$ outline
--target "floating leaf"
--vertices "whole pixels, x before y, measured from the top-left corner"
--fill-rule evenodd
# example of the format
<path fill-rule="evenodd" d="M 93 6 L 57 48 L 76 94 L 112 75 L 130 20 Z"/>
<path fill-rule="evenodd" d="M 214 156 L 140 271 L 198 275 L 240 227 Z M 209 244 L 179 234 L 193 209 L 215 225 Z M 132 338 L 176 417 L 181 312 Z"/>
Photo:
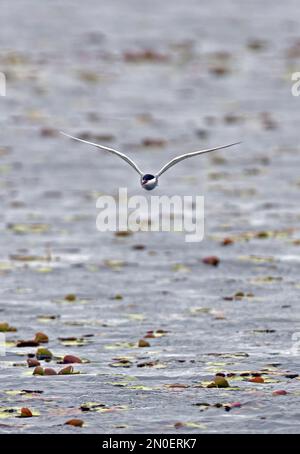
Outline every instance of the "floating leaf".
<path fill-rule="evenodd" d="M 257 263 L 270 263 L 274 262 L 274 257 L 270 256 L 263 256 L 251 255 L 249 256 L 240 256 L 239 259 L 240 260 L 252 262 Z"/>
<path fill-rule="evenodd" d="M 211 309 L 212 308 L 204 307 L 193 307 L 195 308 L 191 308 L 190 311 L 192 314 L 196 314 L 200 313 L 199 314 L 203 313 L 206 314 L 210 313 Z"/>
<path fill-rule="evenodd" d="M 288 393 L 287 391 L 283 390 L 276 390 L 271 393 L 276 396 L 277 395 L 287 395 Z"/>
<path fill-rule="evenodd" d="M 166 145 L 166 141 L 164 139 L 158 138 L 147 138 L 147 137 L 142 140 L 142 145 L 146 147 L 162 147 Z"/>
<path fill-rule="evenodd" d="M 116 231 L 115 234 L 116 237 L 127 237 L 132 235 L 133 233 L 132 231 L 128 230 L 124 230 L 122 231 Z"/>
<path fill-rule="evenodd" d="M 233 244 L 234 242 L 232 238 L 227 237 L 223 239 L 221 243 L 223 246 L 227 246 Z"/>
<path fill-rule="evenodd" d="M 144 340 L 145 339 L 140 339 L 138 342 L 138 347 L 150 347 L 150 343 Z"/>
<path fill-rule="evenodd" d="M 44 375 L 44 369 L 40 366 L 38 366 L 36 367 L 35 368 L 33 372 L 33 375 Z"/>
<path fill-rule="evenodd" d="M 14 407 L 0 407 L 0 419 L 14 417 L 18 416 L 19 410 L 18 408 Z"/>
<path fill-rule="evenodd" d="M 174 383 L 176 384 L 171 384 L 163 385 L 167 388 L 176 390 L 180 389 L 184 389 L 189 388 L 189 385 L 178 383 Z"/>
<path fill-rule="evenodd" d="M 186 273 L 191 271 L 191 269 L 185 265 L 183 264 L 175 264 L 172 268 L 173 271 L 175 272 Z"/>
<path fill-rule="evenodd" d="M 22 340 L 17 342 L 16 347 L 35 347 L 39 345 L 39 343 L 34 340 Z"/>
<path fill-rule="evenodd" d="M 126 385 L 124 386 L 128 389 L 136 390 L 147 391 L 152 391 L 154 388 L 148 386 L 140 385 Z"/>
<path fill-rule="evenodd" d="M 63 362 L 64 364 L 81 363 L 82 363 L 82 360 L 78 357 L 71 355 L 66 355 L 65 357 L 64 355 Z"/>
<path fill-rule="evenodd" d="M 126 410 L 128 406 L 123 405 L 119 405 L 111 407 L 109 407 L 102 403 L 94 402 L 86 402 L 88 403 L 83 403 L 79 408 L 83 411 L 99 412 L 101 413 L 110 412 L 122 410 Z"/>
<path fill-rule="evenodd" d="M 153 360 L 155 361 L 147 361 L 140 363 L 137 364 L 137 367 L 145 367 L 162 368 L 166 368 L 166 365 L 162 363 L 158 360 Z"/>
<path fill-rule="evenodd" d="M 148 331 L 144 337 L 145 338 L 157 338 L 165 336 L 169 332 L 160 329 L 159 330 L 153 331 L 152 330 Z"/>
<path fill-rule="evenodd" d="M 98 411 L 101 409 L 106 407 L 106 405 L 102 403 L 92 402 L 88 402 L 81 404 L 80 409 L 83 411 Z"/>
<path fill-rule="evenodd" d="M 64 300 L 71 302 L 76 301 L 77 297 L 75 294 L 70 293 L 70 294 L 65 295 Z"/>
<path fill-rule="evenodd" d="M 229 411 L 234 408 L 241 408 L 242 404 L 239 402 L 234 402 L 232 403 L 228 403 L 223 405 L 226 411 Z"/>
<path fill-rule="evenodd" d="M 12 223 L 7 225 L 7 228 L 17 234 L 40 234 L 48 232 L 50 227 L 48 224 L 37 223 L 31 224 L 20 224 Z"/>
<path fill-rule="evenodd" d="M 60 315 L 42 315 L 36 318 L 41 322 L 47 323 L 51 321 L 55 320 L 60 317 L 58 316 Z"/>
<path fill-rule="evenodd" d="M 257 377 L 254 377 L 248 380 L 251 382 L 256 383 L 263 383 L 265 382 L 264 378 L 260 376 L 255 376 Z"/>
<path fill-rule="evenodd" d="M 131 313 L 127 315 L 128 318 L 132 320 L 139 321 L 143 321 L 145 318 L 146 317 L 142 314 L 136 313 Z"/>
<path fill-rule="evenodd" d="M 109 268 L 115 271 L 120 271 L 125 264 L 125 262 L 121 260 L 118 260 L 108 259 L 104 261 L 104 265 Z"/>
<path fill-rule="evenodd" d="M 74 373 L 73 367 L 72 366 L 68 366 L 62 369 L 58 372 L 58 375 L 69 375 Z"/>
<path fill-rule="evenodd" d="M 272 284 L 277 283 L 282 281 L 284 279 L 280 276 L 258 276 L 258 277 L 251 279 L 251 282 L 255 284 Z"/>
<path fill-rule="evenodd" d="M 62 345 L 63 344 L 65 346 L 83 346 L 89 344 L 91 341 L 87 338 L 93 337 L 93 335 L 86 335 L 82 337 L 80 337 L 78 338 L 74 336 L 66 337 L 60 337 L 58 338 Z"/>
<path fill-rule="evenodd" d="M 41 332 L 37 332 L 35 335 L 35 339 L 34 340 L 39 343 L 48 343 L 49 339 L 47 335 L 45 333 Z"/>
<path fill-rule="evenodd" d="M 19 395 L 22 396 L 30 397 L 34 397 L 38 396 L 44 392 L 40 390 L 20 390 L 16 389 L 18 390 L 8 390 L 4 392 L 8 395 L 15 396 Z"/>
<path fill-rule="evenodd" d="M 39 412 L 35 410 L 31 410 L 25 407 L 24 408 L 14 407 L 0 407 L 0 419 L 5 418 L 13 418 L 18 417 L 16 418 L 39 416 Z M 23 411 L 24 416 L 22 416 L 22 409 Z"/>
<path fill-rule="evenodd" d="M 17 331 L 15 327 L 10 326 L 8 323 L 4 322 L 0 322 L 0 332 L 15 332 Z"/>
<path fill-rule="evenodd" d="M 222 298 L 226 301 L 241 300 L 245 298 L 253 298 L 254 296 L 254 294 L 250 292 L 246 293 L 242 292 L 243 291 L 238 291 L 232 296 L 227 296 Z"/>
<path fill-rule="evenodd" d="M 41 261 L 47 260 L 47 258 L 45 257 L 32 255 L 20 254 L 11 254 L 10 257 L 11 260 L 24 262 Z"/>
<path fill-rule="evenodd" d="M 35 367 L 40 366 L 40 362 L 37 360 L 32 358 L 28 358 L 27 361 L 28 367 Z"/>
<path fill-rule="evenodd" d="M 22 407 L 21 410 L 21 415 L 19 416 L 24 417 L 32 417 L 33 415 L 30 409 L 26 407 Z"/>
<path fill-rule="evenodd" d="M 45 368 L 44 371 L 44 375 L 57 375 L 57 372 L 52 368 Z"/>
<path fill-rule="evenodd" d="M 46 348 L 38 348 L 37 352 L 36 353 L 36 358 L 39 360 L 51 360 L 53 356 L 53 355 L 50 350 L 49 350 Z"/>
<path fill-rule="evenodd" d="M 220 261 L 220 259 L 218 257 L 214 256 L 209 256 L 204 258 L 203 257 L 202 262 L 205 264 L 213 266 L 218 266 L 218 265 Z"/>
<path fill-rule="evenodd" d="M 208 387 L 226 388 L 229 387 L 229 383 L 228 382 L 223 376 L 217 375 L 216 375 L 212 384 L 207 386 Z"/>
<path fill-rule="evenodd" d="M 276 330 L 272 329 L 254 329 L 253 332 L 256 333 L 267 333 L 267 334 L 276 332 Z"/>
<path fill-rule="evenodd" d="M 123 298 L 122 294 L 118 293 L 119 294 L 115 294 L 113 298 L 113 299 L 118 300 L 122 300 Z"/>
<path fill-rule="evenodd" d="M 82 427 L 84 423 L 85 422 L 80 419 L 71 419 L 67 421 L 63 424 L 68 425 L 70 425 L 76 427 Z"/>
<path fill-rule="evenodd" d="M 124 59 L 126 62 L 133 63 L 149 62 L 154 63 L 164 63 L 168 61 L 169 60 L 169 56 L 165 54 L 161 54 L 155 51 L 150 49 L 145 49 L 147 50 L 135 51 L 128 51 L 124 53 Z"/>
<path fill-rule="evenodd" d="M 118 349 L 122 349 L 135 348 L 136 346 L 136 344 L 132 342 L 117 342 L 117 343 L 109 345 L 105 345 L 105 349 L 113 350 Z"/>
<path fill-rule="evenodd" d="M 175 428 L 178 429 L 184 428 L 199 429 L 204 429 L 207 427 L 203 424 L 191 422 L 176 422 L 174 425 Z"/>
<path fill-rule="evenodd" d="M 142 244 L 136 244 L 132 246 L 132 249 L 135 250 L 139 251 L 141 250 L 145 250 L 146 248 L 146 246 Z"/>
<path fill-rule="evenodd" d="M 130 360 L 126 359 L 120 359 L 114 362 L 109 364 L 109 366 L 114 367 L 131 367 L 133 363 Z"/>

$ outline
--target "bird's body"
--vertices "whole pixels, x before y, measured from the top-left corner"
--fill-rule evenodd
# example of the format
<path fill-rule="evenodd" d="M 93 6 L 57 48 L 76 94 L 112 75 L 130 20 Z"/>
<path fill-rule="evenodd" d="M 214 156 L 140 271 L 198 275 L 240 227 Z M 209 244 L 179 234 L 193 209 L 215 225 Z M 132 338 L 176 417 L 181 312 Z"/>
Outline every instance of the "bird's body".
<path fill-rule="evenodd" d="M 141 177 L 141 184 L 144 189 L 150 191 L 148 190 L 153 190 L 158 184 L 158 180 L 156 177 L 156 176 L 150 174 L 146 174 Z"/>
<path fill-rule="evenodd" d="M 158 184 L 158 178 L 168 169 L 181 161 L 190 157 L 196 156 L 201 154 L 210 152 L 216 150 L 227 148 L 242 143 L 238 142 L 209 149 L 200 150 L 195 152 L 187 153 L 183 155 L 178 156 L 174 158 L 160 169 L 156 174 L 144 173 L 140 169 L 134 161 L 124 154 L 114 149 L 84 140 L 70 135 L 63 132 L 61 133 L 68 137 L 73 139 L 96 147 L 110 152 L 118 156 L 128 163 L 140 176 L 141 187 L 148 191 L 153 190 Z"/>

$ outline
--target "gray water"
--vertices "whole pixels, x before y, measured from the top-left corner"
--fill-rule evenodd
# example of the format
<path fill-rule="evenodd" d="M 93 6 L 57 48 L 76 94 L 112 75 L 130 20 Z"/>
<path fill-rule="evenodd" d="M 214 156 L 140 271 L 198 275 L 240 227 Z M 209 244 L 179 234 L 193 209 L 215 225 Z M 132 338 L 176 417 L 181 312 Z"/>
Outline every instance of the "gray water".
<path fill-rule="evenodd" d="M 0 97 L 0 196 L 1 200 L 0 319 L 18 330 L 6 333 L 6 355 L 0 358 L 0 431 L 6 433 L 284 433 L 299 432 L 299 330 L 300 212 L 299 207 L 300 179 L 299 118 L 300 98 L 291 96 L 291 72 L 300 71 L 300 9 L 297 0 L 279 1 L 144 1 L 13 1 L 2 0 L 0 24 L 0 69 L 7 77 L 6 97 Z M 205 196 L 205 239 L 199 243 L 186 243 L 184 234 L 140 232 L 124 237 L 96 231 L 96 199 L 100 194 L 117 195 L 119 187 L 128 187 L 129 195 L 147 195 L 139 186 L 138 175 L 118 158 L 58 135 L 60 129 L 125 151 L 147 171 L 154 172 L 175 155 L 242 139 L 243 145 L 185 161 L 163 175 L 155 194 Z M 17 341 L 32 339 L 38 330 L 47 334 L 54 359 L 47 365 L 58 371 L 63 366 L 58 363 L 65 354 L 74 354 L 87 362 L 73 365 L 76 375 L 35 377 L 26 363 L 27 355 L 36 351 L 35 347 L 16 348 Z M 227 377 L 230 388 L 206 388 L 216 373 L 235 374 Z M 136 344 L 150 330 L 164 330 L 164 335 L 148 339 L 151 347 L 139 348 Z M 17 418 L 21 407 L 28 407 L 39 416 L 31 418 Z M 84 420 L 82 429 L 63 425 L 71 417 Z M 88 401 L 103 405 L 96 411 L 83 411 L 79 408 Z M 221 260 L 217 268 L 201 262 L 206 256 L 216 256 Z M 261 373 L 265 383 L 250 383 L 251 373 Z M 239 402 L 240 406 L 226 411 L 223 405 Z M 77 295 L 74 302 L 63 299 L 69 293 Z M 225 247 L 221 242 L 228 236 L 234 241 Z M 275 390 L 285 390 L 287 395 L 273 395 Z M 76 337 L 71 344 L 59 338 Z M 232 297 L 242 291 L 245 297 Z"/>

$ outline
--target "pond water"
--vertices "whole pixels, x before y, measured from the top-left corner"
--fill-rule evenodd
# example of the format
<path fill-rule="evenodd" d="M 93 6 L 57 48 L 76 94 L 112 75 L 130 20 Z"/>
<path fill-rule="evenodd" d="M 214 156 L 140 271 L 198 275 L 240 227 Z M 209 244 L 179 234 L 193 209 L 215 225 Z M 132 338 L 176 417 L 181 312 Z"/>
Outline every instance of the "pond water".
<path fill-rule="evenodd" d="M 299 363 L 300 179 L 299 118 L 300 98 L 292 96 L 291 72 L 300 71 L 299 8 L 298 1 L 273 1 L 217 2 L 127 1 L 43 2 L 2 0 L 0 24 L 0 71 L 6 76 L 6 96 L 0 97 L 0 223 L 0 330 L 5 331 L 6 353 L 0 357 L 0 431 L 6 433 L 282 433 L 299 432 Z M 119 187 L 127 187 L 129 195 L 152 196 L 140 188 L 138 175 L 125 163 L 110 154 L 58 135 L 59 130 L 122 150 L 150 174 L 178 154 L 241 140 L 241 146 L 184 161 L 163 175 L 155 195 L 205 196 L 205 238 L 199 243 L 186 243 L 184 233 L 142 232 L 119 236 L 112 232 L 99 233 L 96 228 L 96 199 L 102 194 L 117 196 Z M 26 360 L 44 345 L 53 353 L 51 361 L 40 360 L 41 367 L 61 371 L 64 355 L 74 355 L 83 361 L 73 364 L 73 375 L 36 376 Z M 46 333 L 50 342 L 36 346 L 17 347 L 19 340 L 34 340 L 36 332 Z M 218 373 L 225 374 L 229 388 L 208 387 Z M 82 428 L 64 424 L 73 418 L 83 420 Z M 23 407 L 30 409 L 35 417 L 19 418 Z M 150 345 L 139 348 L 141 338 Z"/>

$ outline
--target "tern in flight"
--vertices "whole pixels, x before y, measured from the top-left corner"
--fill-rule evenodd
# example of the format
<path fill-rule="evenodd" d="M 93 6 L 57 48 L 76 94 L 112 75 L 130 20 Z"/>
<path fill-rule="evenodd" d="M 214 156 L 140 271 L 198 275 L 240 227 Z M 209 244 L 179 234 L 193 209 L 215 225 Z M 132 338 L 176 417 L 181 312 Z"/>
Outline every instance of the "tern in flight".
<path fill-rule="evenodd" d="M 239 144 L 242 142 L 238 142 L 216 147 L 215 148 L 205 149 L 193 152 L 188 153 L 178 156 L 174 158 L 166 164 L 155 174 L 150 174 L 142 172 L 135 162 L 128 157 L 124 154 L 114 149 L 78 138 L 62 132 L 60 133 L 72 139 L 94 146 L 100 149 L 108 151 L 118 156 L 128 163 L 140 176 L 140 182 L 142 187 L 146 190 L 153 190 L 158 184 L 158 179 L 163 173 L 176 164 L 185 159 L 195 156 L 213 151 L 222 149 L 234 146 Z"/>

